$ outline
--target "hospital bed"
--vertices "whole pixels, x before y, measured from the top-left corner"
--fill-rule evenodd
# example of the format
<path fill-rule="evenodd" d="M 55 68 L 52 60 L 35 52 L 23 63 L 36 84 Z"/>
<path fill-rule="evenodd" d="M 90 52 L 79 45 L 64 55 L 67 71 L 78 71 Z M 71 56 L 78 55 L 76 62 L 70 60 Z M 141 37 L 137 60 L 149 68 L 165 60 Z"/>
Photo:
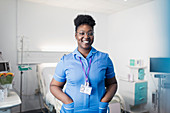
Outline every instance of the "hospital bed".
<path fill-rule="evenodd" d="M 55 98 L 51 93 L 49 87 L 50 87 L 50 83 L 53 77 L 54 71 L 55 73 L 55 68 L 57 64 L 58 63 L 42 63 L 38 65 L 37 68 L 37 76 L 39 84 L 40 91 L 43 98 L 43 102 L 45 107 L 50 111 L 52 112 L 55 108 L 56 112 L 57 113 L 59 113 L 60 110 L 62 105 L 62 102 Z"/>
<path fill-rule="evenodd" d="M 51 93 L 49 89 L 51 80 L 52 80 L 55 70 L 57 63 L 42 63 L 37 66 L 37 75 L 39 83 L 40 91 L 43 97 L 44 105 L 49 111 L 51 111 L 55 110 L 57 112 L 55 113 L 59 113 L 60 110 L 62 105 L 62 102 L 55 98 Z M 121 104 L 119 102 L 117 96 L 118 96 L 117 93 L 110 103 L 110 109 L 112 112 L 110 113 L 120 113 Z M 64 86 L 63 91 L 65 88 Z"/>

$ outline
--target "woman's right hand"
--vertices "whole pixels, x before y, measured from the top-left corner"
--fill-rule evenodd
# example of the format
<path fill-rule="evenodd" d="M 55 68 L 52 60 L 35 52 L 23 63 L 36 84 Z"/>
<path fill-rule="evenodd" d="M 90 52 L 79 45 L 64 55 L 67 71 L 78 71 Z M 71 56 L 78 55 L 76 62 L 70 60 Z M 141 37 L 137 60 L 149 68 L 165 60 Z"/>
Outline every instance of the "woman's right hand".
<path fill-rule="evenodd" d="M 74 103 L 72 99 L 66 94 L 62 91 L 62 89 L 65 84 L 65 82 L 59 82 L 57 81 L 53 78 L 50 85 L 50 90 L 53 95 L 59 100 L 63 102 L 63 103 L 60 113 L 74 113 Z"/>
<path fill-rule="evenodd" d="M 65 100 L 64 99 L 63 104 L 69 104 L 73 103 L 73 100 L 71 98 L 67 98 L 67 100 Z"/>

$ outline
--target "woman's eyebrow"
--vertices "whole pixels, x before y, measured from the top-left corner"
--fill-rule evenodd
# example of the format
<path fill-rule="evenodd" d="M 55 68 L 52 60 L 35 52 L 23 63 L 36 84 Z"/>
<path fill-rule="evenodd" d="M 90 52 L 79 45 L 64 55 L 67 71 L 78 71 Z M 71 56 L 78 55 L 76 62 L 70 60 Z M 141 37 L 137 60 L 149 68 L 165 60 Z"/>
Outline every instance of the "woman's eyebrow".
<path fill-rule="evenodd" d="M 80 31 L 85 32 L 84 30 L 80 30 Z M 94 30 L 88 30 L 90 31 L 86 31 L 89 32 Z"/>
<path fill-rule="evenodd" d="M 92 31 L 94 30 L 90 30 L 87 32 Z"/>

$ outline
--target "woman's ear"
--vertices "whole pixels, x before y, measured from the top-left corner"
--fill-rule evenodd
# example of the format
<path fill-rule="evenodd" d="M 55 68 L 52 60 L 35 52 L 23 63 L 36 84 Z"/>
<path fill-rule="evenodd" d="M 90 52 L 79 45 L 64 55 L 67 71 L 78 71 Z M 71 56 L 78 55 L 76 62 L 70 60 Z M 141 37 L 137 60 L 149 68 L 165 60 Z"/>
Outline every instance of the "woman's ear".
<path fill-rule="evenodd" d="M 77 41 L 77 33 L 75 33 L 75 38 Z"/>

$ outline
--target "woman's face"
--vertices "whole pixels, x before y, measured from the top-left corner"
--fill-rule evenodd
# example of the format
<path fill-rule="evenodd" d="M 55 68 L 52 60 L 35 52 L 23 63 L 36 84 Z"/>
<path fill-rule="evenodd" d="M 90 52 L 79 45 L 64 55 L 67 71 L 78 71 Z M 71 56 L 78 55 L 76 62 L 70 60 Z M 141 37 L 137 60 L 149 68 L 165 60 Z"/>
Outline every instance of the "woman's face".
<path fill-rule="evenodd" d="M 82 24 L 84 25 L 80 25 L 77 29 L 77 32 L 75 34 L 75 38 L 77 39 L 78 47 L 79 48 L 87 50 L 91 49 L 91 46 L 94 40 L 93 31 L 92 27 L 86 24 Z"/>

